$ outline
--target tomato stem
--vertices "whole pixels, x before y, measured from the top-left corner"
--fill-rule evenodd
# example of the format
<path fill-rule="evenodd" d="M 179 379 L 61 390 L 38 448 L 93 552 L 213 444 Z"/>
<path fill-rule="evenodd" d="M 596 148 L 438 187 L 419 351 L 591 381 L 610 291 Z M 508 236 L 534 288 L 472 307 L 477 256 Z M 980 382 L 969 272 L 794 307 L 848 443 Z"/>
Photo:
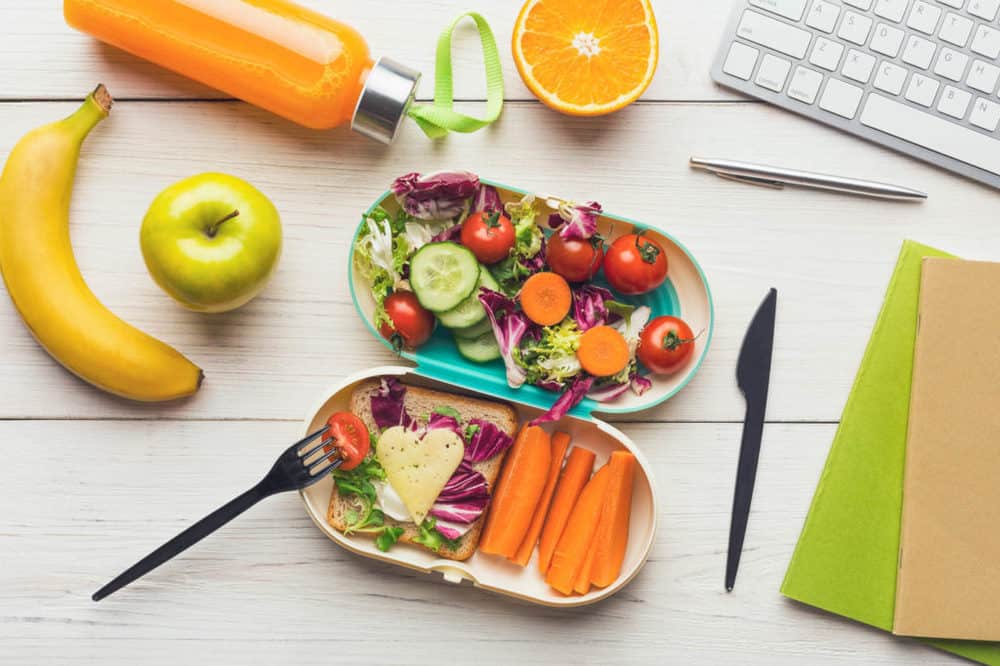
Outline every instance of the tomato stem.
<path fill-rule="evenodd" d="M 637 232 L 635 244 L 643 261 L 649 264 L 654 264 L 662 250 L 653 242 L 643 237 L 647 230 L 644 229 Z"/>

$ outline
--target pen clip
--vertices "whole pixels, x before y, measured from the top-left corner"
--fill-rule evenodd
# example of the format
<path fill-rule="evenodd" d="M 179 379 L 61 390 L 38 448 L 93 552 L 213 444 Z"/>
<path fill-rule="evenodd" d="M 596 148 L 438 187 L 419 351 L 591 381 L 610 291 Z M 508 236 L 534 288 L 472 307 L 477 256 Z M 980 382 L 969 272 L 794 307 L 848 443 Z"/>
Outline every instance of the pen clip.
<path fill-rule="evenodd" d="M 737 175 L 716 171 L 712 171 L 717 176 L 729 180 L 779 190 L 784 189 L 785 183 L 780 181 L 749 176 Z"/>

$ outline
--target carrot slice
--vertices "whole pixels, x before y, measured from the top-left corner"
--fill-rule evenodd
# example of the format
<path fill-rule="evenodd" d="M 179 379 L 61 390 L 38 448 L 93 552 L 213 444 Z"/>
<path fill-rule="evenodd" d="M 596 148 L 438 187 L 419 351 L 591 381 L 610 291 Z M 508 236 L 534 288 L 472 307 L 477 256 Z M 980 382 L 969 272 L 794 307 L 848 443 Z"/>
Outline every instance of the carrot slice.
<path fill-rule="evenodd" d="M 523 567 L 527 565 L 534 551 L 546 517 L 555 488 L 565 455 L 570 443 L 570 436 L 563 432 L 554 432 L 551 439 L 551 446 L 552 454 L 546 484 L 543 490 L 539 503 L 525 537 L 513 559 L 513 561 Z"/>
<path fill-rule="evenodd" d="M 545 486 L 551 458 L 550 436 L 538 426 L 525 426 L 519 434 L 509 454 L 497 486 L 479 545 L 479 550 L 485 553 L 501 555 L 512 558 L 523 541 Z"/>
<path fill-rule="evenodd" d="M 591 585 L 590 575 L 592 570 L 596 549 L 596 539 L 592 538 L 586 557 L 580 571 L 577 575 L 574 583 L 573 590 L 576 593 L 582 595 L 586 594 L 590 591 Z"/>
<path fill-rule="evenodd" d="M 571 450 L 565 467 L 558 481 L 539 540 L 539 569 L 543 575 L 548 571 L 556 546 L 563 532 L 572 510 L 583 488 L 590 478 L 596 456 L 592 451 L 576 446 Z"/>
<path fill-rule="evenodd" d="M 570 594 L 573 590 L 576 579 L 584 563 L 601 515 L 609 478 L 609 470 L 606 464 L 594 475 L 581 492 L 564 531 L 558 543 L 545 579 L 548 584 L 556 590 L 564 594 Z"/>
<path fill-rule="evenodd" d="M 550 272 L 539 272 L 528 278 L 522 287 L 520 294 L 520 302 L 525 315 L 536 324 L 547 326 L 558 324 L 569 314 L 572 302 L 572 296 L 570 288 L 566 280 L 560 275 Z"/>
<path fill-rule="evenodd" d="M 594 536 L 594 557 L 589 573 L 589 581 L 600 587 L 606 587 L 616 580 L 620 573 L 628 542 L 634 476 L 637 462 L 633 454 L 625 451 L 618 451 L 613 453 L 607 466 L 609 470 L 609 478 L 604 509 L 598 528 Z"/>
<path fill-rule="evenodd" d="M 581 335 L 577 353 L 577 357 L 584 370 L 593 375 L 600 377 L 613 375 L 623 370 L 629 362 L 630 355 L 628 345 L 621 333 L 609 326 L 602 325 L 590 328 Z"/>

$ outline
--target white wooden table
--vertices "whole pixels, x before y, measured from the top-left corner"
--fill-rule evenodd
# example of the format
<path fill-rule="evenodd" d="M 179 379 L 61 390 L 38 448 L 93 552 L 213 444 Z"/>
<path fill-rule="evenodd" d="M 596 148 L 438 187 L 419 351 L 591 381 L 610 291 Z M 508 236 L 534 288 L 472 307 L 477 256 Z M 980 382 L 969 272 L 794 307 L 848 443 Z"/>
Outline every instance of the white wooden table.
<path fill-rule="evenodd" d="M 731 95 L 710 83 L 707 70 L 731 2 L 655 1 L 663 45 L 659 72 L 645 99 L 613 117 L 580 120 L 561 116 L 538 104 L 520 82 L 506 46 L 520 0 L 305 1 L 362 29 L 374 49 L 431 72 L 435 33 L 461 11 L 476 6 L 489 17 L 504 52 L 509 102 L 495 129 L 431 145 L 413 125 L 390 150 L 343 131 L 306 131 L 93 41 L 65 26 L 58 0 L 0 0 L 0 157 L 31 127 L 67 113 L 101 80 L 119 100 L 111 116 L 87 141 L 73 202 L 72 233 L 77 257 L 93 290 L 123 317 L 177 346 L 207 370 L 207 382 L 195 399 L 172 406 L 140 406 L 108 397 L 71 377 L 34 343 L 7 298 L 0 298 L 0 447 L 0 662 L 13 664 L 340 663 L 758 663 L 762 664 L 955 663 L 943 653 L 787 601 L 777 593 L 902 239 L 909 237 L 972 258 L 1000 258 L 996 192 L 796 117 Z M 615 598 L 572 613 L 536 608 L 357 558 L 339 549 L 311 525 L 296 495 L 274 498 L 126 591 L 98 605 L 88 596 L 110 576 L 249 484 L 301 430 L 300 419 L 318 391 L 349 373 L 394 360 L 357 319 L 343 278 L 350 235 L 360 212 L 399 173 L 452 167 L 469 169 L 504 182 L 579 199 L 594 197 L 612 211 L 662 226 L 684 241 L 706 270 L 717 303 L 717 336 L 700 376 L 674 400 L 620 424 L 653 461 L 664 501 L 657 541 L 646 569 Z M 283 215 L 286 245 L 279 272 L 263 296 L 231 315 L 202 316 L 177 308 L 148 278 L 137 243 L 140 219 L 153 195 L 178 178 L 209 170 L 230 172 L 249 179 L 272 197 Z M 733 379 L 737 350 L 752 312 L 771 285 L 780 295 L 771 395 L 758 484 L 737 588 L 726 595 L 722 579 L 743 404 Z M 740 158 L 895 180 L 931 193 L 923 205 L 901 205 L 802 191 L 777 191 L 741 186 L 688 170 L 691 154 Z M 484 93 L 475 41 L 467 31 L 458 56 L 458 94 L 477 110 Z"/>

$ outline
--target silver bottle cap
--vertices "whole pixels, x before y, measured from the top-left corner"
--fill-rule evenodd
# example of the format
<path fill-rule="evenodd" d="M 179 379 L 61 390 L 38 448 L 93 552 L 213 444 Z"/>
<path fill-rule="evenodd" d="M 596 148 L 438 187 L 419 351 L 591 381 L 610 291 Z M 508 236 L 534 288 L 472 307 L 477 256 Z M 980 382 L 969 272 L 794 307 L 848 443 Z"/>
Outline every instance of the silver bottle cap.
<path fill-rule="evenodd" d="M 374 65 L 369 73 L 358 101 L 351 123 L 352 130 L 385 144 L 391 144 L 395 138 L 406 112 L 414 97 L 420 73 L 387 57 L 381 57 Z"/>

